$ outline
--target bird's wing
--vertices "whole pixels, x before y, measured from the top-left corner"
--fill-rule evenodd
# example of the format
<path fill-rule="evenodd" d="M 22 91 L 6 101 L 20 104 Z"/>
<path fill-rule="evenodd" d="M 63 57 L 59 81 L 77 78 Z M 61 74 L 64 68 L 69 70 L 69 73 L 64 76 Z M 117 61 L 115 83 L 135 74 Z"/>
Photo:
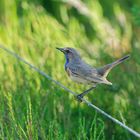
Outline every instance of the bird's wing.
<path fill-rule="evenodd" d="M 92 84 L 92 82 L 99 83 L 105 83 L 104 79 L 100 76 L 95 68 L 93 68 L 89 65 L 85 63 L 78 63 L 80 64 L 70 65 L 69 68 L 73 74 L 74 74 L 80 78 L 90 81 L 91 81 Z"/>

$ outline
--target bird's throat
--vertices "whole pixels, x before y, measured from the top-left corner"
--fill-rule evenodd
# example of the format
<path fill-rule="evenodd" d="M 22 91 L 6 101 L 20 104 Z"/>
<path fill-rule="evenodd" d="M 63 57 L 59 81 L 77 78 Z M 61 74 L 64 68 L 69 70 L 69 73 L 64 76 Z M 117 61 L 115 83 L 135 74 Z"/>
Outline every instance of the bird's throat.
<path fill-rule="evenodd" d="M 67 66 L 69 62 L 69 59 L 67 55 L 64 57 L 66 57 L 65 68 L 66 71 L 67 67 Z"/>

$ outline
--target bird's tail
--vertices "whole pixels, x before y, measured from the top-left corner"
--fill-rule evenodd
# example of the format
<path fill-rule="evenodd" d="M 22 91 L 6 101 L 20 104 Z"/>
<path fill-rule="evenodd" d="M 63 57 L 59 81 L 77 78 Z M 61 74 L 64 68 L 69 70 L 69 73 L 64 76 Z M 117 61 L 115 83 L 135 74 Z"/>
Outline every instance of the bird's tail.
<path fill-rule="evenodd" d="M 122 57 L 124 58 L 119 59 L 112 63 L 106 65 L 102 67 L 97 69 L 99 74 L 105 78 L 106 78 L 111 69 L 115 67 L 117 65 L 128 59 L 130 56 L 131 55 L 127 55 L 127 56 Z"/>

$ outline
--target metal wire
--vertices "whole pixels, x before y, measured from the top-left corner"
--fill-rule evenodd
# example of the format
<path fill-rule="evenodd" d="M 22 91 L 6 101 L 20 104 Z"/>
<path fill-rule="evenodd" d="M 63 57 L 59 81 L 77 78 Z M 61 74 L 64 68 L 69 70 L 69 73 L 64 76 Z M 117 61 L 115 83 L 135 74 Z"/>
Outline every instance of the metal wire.
<path fill-rule="evenodd" d="M 0 48 L 4 50 L 8 53 L 10 54 L 19 60 L 23 62 L 28 65 L 28 66 L 36 71 L 48 79 L 52 81 L 56 84 L 60 86 L 60 87 L 64 89 L 75 96 L 77 96 L 77 94 L 66 87 L 59 82 L 55 80 L 50 76 L 45 73 L 38 68 L 31 64 L 21 57 L 14 52 L 5 47 L 1 45 L 0 44 Z M 140 133 L 137 132 L 124 124 L 110 115 L 105 112 L 101 109 L 94 105 L 90 102 L 84 98 L 81 98 L 81 100 L 89 106 L 93 108 L 98 111 L 98 112 L 102 114 L 111 120 L 125 129 L 135 136 L 140 138 Z"/>

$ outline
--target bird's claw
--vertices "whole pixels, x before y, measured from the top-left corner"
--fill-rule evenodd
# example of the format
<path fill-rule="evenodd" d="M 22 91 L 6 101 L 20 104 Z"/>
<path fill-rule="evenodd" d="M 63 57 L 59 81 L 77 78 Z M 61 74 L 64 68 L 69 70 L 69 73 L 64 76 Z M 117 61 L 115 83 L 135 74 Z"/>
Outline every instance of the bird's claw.
<path fill-rule="evenodd" d="M 80 94 L 76 96 L 76 98 L 79 102 L 83 102 L 82 101 L 83 96 Z"/>

